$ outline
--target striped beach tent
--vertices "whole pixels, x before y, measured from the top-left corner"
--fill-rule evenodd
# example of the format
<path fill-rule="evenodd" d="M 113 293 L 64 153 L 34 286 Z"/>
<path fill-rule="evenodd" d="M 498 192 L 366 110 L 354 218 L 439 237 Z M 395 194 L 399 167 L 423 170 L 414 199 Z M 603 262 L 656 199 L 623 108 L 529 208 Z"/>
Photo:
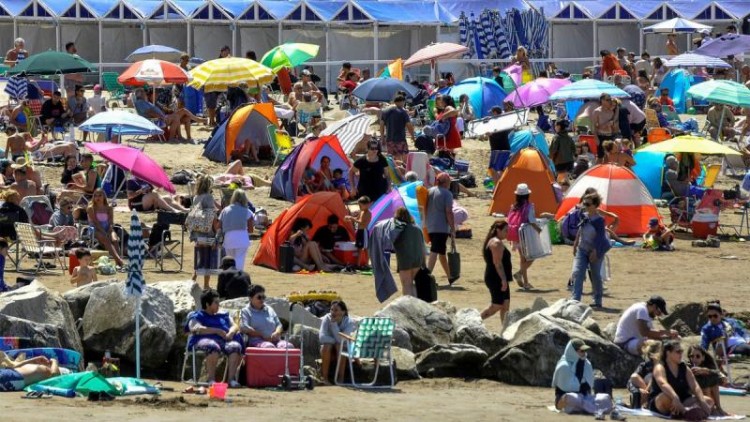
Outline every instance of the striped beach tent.
<path fill-rule="evenodd" d="M 619 218 L 620 222 L 616 231 L 618 235 L 631 236 L 638 236 L 644 233 L 648 226 L 649 219 L 656 217 L 660 219 L 659 213 L 647 188 L 632 171 L 624 167 L 607 164 L 594 166 L 581 175 L 573 184 L 566 193 L 555 217 L 559 221 L 574 207 L 580 203 L 586 189 L 595 188 L 603 200 L 600 209 L 615 213 Z"/>
<path fill-rule="evenodd" d="M 22 77 L 10 77 L 7 82 L 4 92 L 14 99 L 17 100 L 25 99 L 28 95 L 28 82 L 26 78 Z"/>
<path fill-rule="evenodd" d="M 359 113 L 335 122 L 329 125 L 321 132 L 321 136 L 334 135 L 337 137 L 342 148 L 346 155 L 351 154 L 367 132 L 372 122 L 370 116 L 363 113 Z"/>

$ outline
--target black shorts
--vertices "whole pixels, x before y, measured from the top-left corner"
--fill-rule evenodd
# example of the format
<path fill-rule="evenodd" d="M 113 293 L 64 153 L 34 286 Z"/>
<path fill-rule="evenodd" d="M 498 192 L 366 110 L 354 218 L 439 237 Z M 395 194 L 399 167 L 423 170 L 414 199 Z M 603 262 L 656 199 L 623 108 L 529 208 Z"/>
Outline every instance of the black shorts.
<path fill-rule="evenodd" d="M 574 167 L 574 163 L 573 162 L 569 162 L 567 163 L 555 164 L 555 168 L 556 172 L 572 172 L 572 171 Z"/>
<path fill-rule="evenodd" d="M 646 121 L 645 120 L 640 123 L 634 124 L 630 124 L 631 131 L 634 133 L 641 133 L 645 127 L 646 123 Z"/>
<path fill-rule="evenodd" d="M 487 287 L 490 292 L 491 298 L 491 303 L 495 305 L 501 305 L 506 302 L 510 300 L 510 284 L 506 291 L 502 291 L 502 287 L 501 280 L 494 279 L 485 275 L 485 283 Z"/>
<path fill-rule="evenodd" d="M 431 253 L 435 253 L 439 255 L 445 255 L 447 252 L 447 242 L 450 235 L 449 233 L 428 233 L 430 241 L 431 241 L 430 250 Z"/>
<path fill-rule="evenodd" d="M 217 108 L 219 93 L 217 92 L 208 92 L 204 94 L 204 99 L 205 107 L 208 109 L 215 109 Z"/>
<path fill-rule="evenodd" d="M 358 229 L 355 234 L 355 247 L 358 249 L 364 249 L 365 247 L 365 229 Z"/>

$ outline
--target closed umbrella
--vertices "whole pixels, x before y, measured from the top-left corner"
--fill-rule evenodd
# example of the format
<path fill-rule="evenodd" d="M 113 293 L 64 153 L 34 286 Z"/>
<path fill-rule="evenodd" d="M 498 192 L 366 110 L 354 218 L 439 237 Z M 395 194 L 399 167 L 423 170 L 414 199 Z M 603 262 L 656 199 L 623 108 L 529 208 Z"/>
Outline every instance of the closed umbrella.
<path fill-rule="evenodd" d="M 569 79 L 543 78 L 537 78 L 537 79 L 524 85 L 519 87 L 506 97 L 505 101 L 511 101 L 517 107 L 532 107 L 548 103 L 550 96 L 566 85 L 572 84 Z"/>
<path fill-rule="evenodd" d="M 25 99 L 28 95 L 28 79 L 21 77 L 12 77 L 8 79 L 4 92 L 8 94 L 10 98 L 18 100 Z"/>
<path fill-rule="evenodd" d="M 720 58 L 729 56 L 742 54 L 750 51 L 750 35 L 732 34 L 727 34 L 711 40 L 701 45 L 694 53 Z"/>
<path fill-rule="evenodd" d="M 267 52 L 261 59 L 260 63 L 276 72 L 282 68 L 286 67 L 291 68 L 298 66 L 317 56 L 319 49 L 318 45 L 303 43 L 287 43 L 276 47 Z"/>
<path fill-rule="evenodd" d="M 463 80 L 449 89 L 447 93 L 457 101 L 464 94 L 468 96 L 476 117 L 480 118 L 491 115 L 491 111 L 492 107 L 500 105 L 506 97 L 506 93 L 500 85 L 492 79 L 480 77 L 475 77 Z"/>
<path fill-rule="evenodd" d="M 147 182 L 154 186 L 162 188 L 174 194 L 175 189 L 163 168 L 147 155 L 138 149 L 119 144 L 107 143 L 86 143 L 85 147 L 91 151 L 98 154 L 108 161 L 129 172 L 137 178 Z"/>
<path fill-rule="evenodd" d="M 733 149 L 699 136 L 686 135 L 677 137 L 661 142 L 648 145 L 641 150 L 644 151 L 674 153 L 699 153 L 703 155 L 741 155 L 741 153 Z"/>
<path fill-rule="evenodd" d="M 77 73 L 97 72 L 97 68 L 91 63 L 77 55 L 69 54 L 64 52 L 50 51 L 52 50 L 32 55 L 22 61 L 7 72 L 8 75 L 51 75 Z"/>
<path fill-rule="evenodd" d="M 255 86 L 269 83 L 273 80 L 274 76 L 271 69 L 252 60 L 238 57 L 228 57 L 207 61 L 191 70 L 190 75 L 194 78 L 188 85 L 197 89 L 203 88 L 205 92 L 221 92 L 226 91 L 229 87 L 238 85 L 241 83 L 246 83 L 250 86 Z"/>
<path fill-rule="evenodd" d="M 616 86 L 605 82 L 593 79 L 584 79 L 562 87 L 550 96 L 550 100 L 574 100 L 597 99 L 603 94 L 608 94 L 612 97 L 621 98 L 626 98 L 630 96 L 629 94 Z"/>
<path fill-rule="evenodd" d="M 179 60 L 183 54 L 181 51 L 171 47 L 162 45 L 150 45 L 148 46 L 140 47 L 132 52 L 125 60 L 129 62 L 135 62 L 150 59 L 157 59 L 171 62 L 175 62 Z"/>
<path fill-rule="evenodd" d="M 78 127 L 80 130 L 97 133 L 105 133 L 109 135 L 158 135 L 163 133 L 163 130 L 147 119 L 134 113 L 118 110 L 114 110 L 98 113 L 85 121 Z"/>
<path fill-rule="evenodd" d="M 693 53 L 684 53 L 668 60 L 663 64 L 669 67 L 699 67 L 722 68 L 731 68 L 732 66 L 719 58 Z"/>
<path fill-rule="evenodd" d="M 739 107 L 750 107 L 750 89 L 736 82 L 727 80 L 712 80 L 693 85 L 687 92 L 690 96 L 707 101 Z M 726 108 L 723 109 L 718 133 L 722 134 L 722 127 Z"/>
<path fill-rule="evenodd" d="M 136 378 L 140 378 L 140 327 L 141 297 L 145 288 L 145 281 L 143 275 L 143 268 L 145 253 L 145 247 L 143 241 L 143 235 L 140 221 L 137 212 L 133 209 L 131 217 L 131 225 L 127 248 L 128 262 L 128 274 L 126 280 L 125 292 L 127 296 L 136 298 L 135 316 L 135 343 L 136 365 Z"/>
<path fill-rule="evenodd" d="M 404 91 L 408 97 L 412 98 L 418 93 L 418 89 L 412 85 L 404 81 L 392 78 L 381 78 L 369 79 L 357 86 L 352 93 L 356 97 L 366 101 L 381 102 L 391 102 L 399 91 Z"/>
<path fill-rule="evenodd" d="M 340 144 L 343 150 L 347 155 L 351 153 L 367 132 L 371 124 L 371 119 L 369 115 L 363 113 L 359 113 L 333 123 L 329 125 L 321 132 L 321 136 L 334 135 L 338 138 Z"/>
<path fill-rule="evenodd" d="M 183 84 L 189 82 L 192 78 L 187 72 L 178 65 L 167 61 L 156 59 L 147 59 L 133 64 L 118 77 L 118 82 L 124 85 L 133 86 L 139 86 L 147 84 L 152 85 L 179 84 Z"/>
<path fill-rule="evenodd" d="M 705 25 L 682 18 L 675 18 L 665 21 L 643 28 L 643 33 L 675 34 L 678 33 L 694 33 L 703 30 L 711 30 L 712 26 Z"/>

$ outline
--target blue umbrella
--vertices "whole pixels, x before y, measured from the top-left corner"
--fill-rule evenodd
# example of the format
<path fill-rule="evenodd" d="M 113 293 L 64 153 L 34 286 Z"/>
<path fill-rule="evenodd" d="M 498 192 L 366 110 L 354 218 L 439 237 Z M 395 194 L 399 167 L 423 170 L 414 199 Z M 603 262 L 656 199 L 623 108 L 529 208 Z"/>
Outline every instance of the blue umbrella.
<path fill-rule="evenodd" d="M 140 329 L 141 297 L 145 288 L 145 281 L 143 275 L 143 269 L 145 250 L 141 225 L 137 212 L 134 209 L 131 216 L 131 225 L 127 248 L 128 261 L 128 265 L 125 291 L 126 295 L 136 298 L 135 318 L 135 335 L 136 343 L 135 347 L 136 355 L 136 378 L 140 378 Z"/>
<path fill-rule="evenodd" d="M 79 126 L 79 130 L 98 133 L 106 133 L 110 135 L 155 135 L 162 134 L 163 130 L 150 121 L 136 114 L 119 110 L 113 110 L 99 113 L 88 119 Z"/>
<path fill-rule="evenodd" d="M 550 96 L 550 101 L 559 101 L 593 99 L 598 99 L 603 94 L 608 94 L 613 97 L 624 98 L 630 97 L 630 94 L 615 86 L 606 82 L 593 79 L 584 79 L 565 86 Z"/>
<path fill-rule="evenodd" d="M 694 53 L 718 58 L 750 52 L 750 35 L 732 34 L 727 34 L 711 40 L 701 45 Z"/>
<path fill-rule="evenodd" d="M 447 93 L 457 101 L 461 95 L 465 94 L 469 96 L 469 100 L 476 117 L 479 118 L 491 115 L 491 108 L 502 104 L 506 94 L 502 87 L 492 79 L 481 77 L 475 77 L 466 79 L 451 87 Z"/>
<path fill-rule="evenodd" d="M 157 59 L 172 62 L 178 61 L 183 54 L 181 51 L 171 47 L 160 45 L 149 45 L 137 49 L 130 54 L 125 60 L 129 62 L 135 62 L 148 59 Z"/>
<path fill-rule="evenodd" d="M 418 89 L 412 85 L 399 79 L 389 78 L 373 78 L 365 81 L 354 89 L 353 94 L 356 97 L 366 101 L 383 102 L 391 102 L 395 97 L 397 92 L 402 91 L 406 92 L 407 97 L 413 97 L 418 94 Z"/>

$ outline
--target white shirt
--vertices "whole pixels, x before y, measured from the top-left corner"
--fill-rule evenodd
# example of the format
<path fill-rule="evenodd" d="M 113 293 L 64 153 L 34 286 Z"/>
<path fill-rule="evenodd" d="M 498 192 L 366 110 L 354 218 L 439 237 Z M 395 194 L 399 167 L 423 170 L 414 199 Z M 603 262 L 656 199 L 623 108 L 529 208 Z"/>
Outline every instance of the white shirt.
<path fill-rule="evenodd" d="M 645 60 L 641 59 L 636 62 L 634 66 L 637 72 L 642 70 L 646 71 L 646 73 L 650 78 L 650 76 L 653 71 L 653 67 L 650 61 Z"/>
<path fill-rule="evenodd" d="M 106 111 L 106 101 L 104 97 L 96 94 L 92 97 L 87 99 L 90 108 L 89 113 L 91 116 L 103 111 Z"/>
<path fill-rule="evenodd" d="M 646 117 L 644 112 L 635 104 L 629 100 L 623 100 L 622 103 L 625 106 L 629 113 L 628 118 L 629 124 L 638 124 L 644 121 Z"/>
<path fill-rule="evenodd" d="M 648 312 L 647 306 L 645 302 L 640 302 L 632 305 L 625 311 L 618 322 L 615 335 L 614 344 L 621 344 L 627 342 L 632 339 L 642 339 L 639 328 L 639 320 L 646 321 L 649 328 L 652 328 L 653 321 Z"/>

